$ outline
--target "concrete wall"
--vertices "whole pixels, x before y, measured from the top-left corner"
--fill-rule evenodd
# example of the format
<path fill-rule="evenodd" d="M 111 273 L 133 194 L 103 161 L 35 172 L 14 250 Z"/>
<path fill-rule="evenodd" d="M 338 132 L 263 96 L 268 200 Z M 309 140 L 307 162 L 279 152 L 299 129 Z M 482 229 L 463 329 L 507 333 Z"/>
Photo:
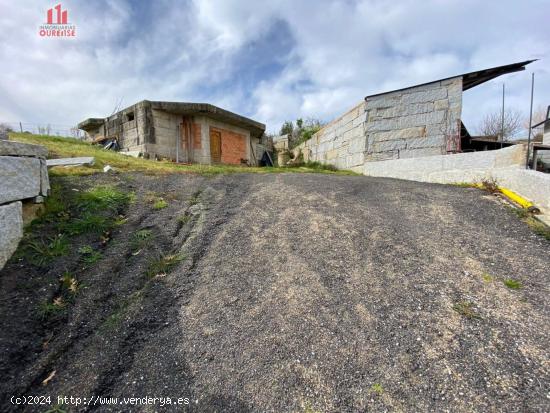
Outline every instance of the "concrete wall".
<path fill-rule="evenodd" d="M 420 157 L 447 153 L 447 137 L 456 134 L 461 116 L 462 96 L 462 77 L 455 78 L 370 97 L 365 101 L 361 102 L 342 116 L 328 124 L 309 140 L 294 150 L 302 152 L 305 160 L 317 161 L 332 164 L 339 168 L 356 170 L 366 162 L 393 159 Z"/>
<path fill-rule="evenodd" d="M 417 181 L 447 184 L 452 183 L 477 183 L 487 179 L 496 181 L 498 185 L 509 189 L 531 201 L 546 214 L 550 214 L 550 175 L 539 172 L 524 169 L 526 153 L 526 145 L 515 145 L 510 147 L 498 150 L 456 154 L 424 157 L 412 159 L 399 159 L 365 163 L 363 167 L 363 174 L 371 176 L 397 178 Z"/>
<path fill-rule="evenodd" d="M 387 177 L 426 182 L 444 183 L 479 182 L 487 177 L 488 172 L 498 168 L 517 167 L 522 167 L 525 161 L 526 145 L 516 145 L 498 150 L 465 153 L 423 157 L 411 159 L 399 159 L 365 163 L 362 170 L 363 174 L 371 176 Z"/>

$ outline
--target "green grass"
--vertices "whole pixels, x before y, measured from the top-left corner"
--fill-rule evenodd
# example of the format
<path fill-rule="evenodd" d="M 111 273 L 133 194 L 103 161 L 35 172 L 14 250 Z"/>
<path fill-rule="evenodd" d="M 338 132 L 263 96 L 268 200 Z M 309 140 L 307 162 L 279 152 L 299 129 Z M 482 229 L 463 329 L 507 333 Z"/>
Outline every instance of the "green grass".
<path fill-rule="evenodd" d="M 156 276 L 165 275 L 171 272 L 176 266 L 179 263 L 185 259 L 185 257 L 181 255 L 175 254 L 169 255 L 163 255 L 155 259 L 149 263 L 146 273 L 148 277 L 152 278 Z"/>
<path fill-rule="evenodd" d="M 66 271 L 62 276 L 60 280 L 63 287 L 66 290 L 73 294 L 76 294 L 78 290 L 79 286 L 79 285 L 76 279 L 70 272 Z"/>
<path fill-rule="evenodd" d="M 77 157 L 93 156 L 96 162 L 92 166 L 70 167 L 54 167 L 49 169 L 51 175 L 88 175 L 102 172 L 104 165 L 111 165 L 115 170 L 124 172 L 139 171 L 151 174 L 186 173 L 195 173 L 203 175 L 211 175 L 248 172 L 261 173 L 295 172 L 302 173 L 336 173 L 346 175 L 357 175 L 350 171 L 333 171 L 307 167 L 290 168 L 264 167 L 250 167 L 230 165 L 184 165 L 166 161 L 157 161 L 130 157 L 117 152 L 103 149 L 99 146 L 73 138 L 57 137 L 20 133 L 10 133 L 10 140 L 33 144 L 39 144 L 48 148 L 50 158 Z"/>
<path fill-rule="evenodd" d="M 153 234 L 152 230 L 145 229 L 141 229 L 133 233 L 130 239 L 130 246 L 132 251 L 135 252 L 140 250 L 145 247 L 151 242 L 153 238 Z"/>
<path fill-rule="evenodd" d="M 81 255 L 81 259 L 85 264 L 90 265 L 95 263 L 100 260 L 102 255 L 99 251 L 95 251 L 91 246 L 87 245 L 86 245 L 79 248 L 78 251 Z"/>
<path fill-rule="evenodd" d="M 494 277 L 491 275 L 487 273 L 484 273 L 482 276 L 484 282 L 486 283 L 490 283 L 494 281 Z"/>
<path fill-rule="evenodd" d="M 521 289 L 522 287 L 521 281 L 520 283 L 519 281 L 512 279 L 507 279 L 503 280 L 504 285 L 510 289 L 515 289 L 513 290 Z"/>
<path fill-rule="evenodd" d="M 198 204 L 200 197 L 202 191 L 199 190 L 194 193 L 193 194 L 189 199 L 189 205 L 192 206 Z"/>
<path fill-rule="evenodd" d="M 528 210 L 523 208 L 519 208 L 509 207 L 509 210 L 516 215 L 531 228 L 532 231 L 541 236 L 550 242 L 550 227 L 545 224 L 533 216 L 533 214 Z"/>
<path fill-rule="evenodd" d="M 370 390 L 373 394 L 374 393 L 381 395 L 384 391 L 383 386 L 379 383 L 375 383 L 371 386 Z"/>
<path fill-rule="evenodd" d="M 158 198 L 153 204 L 153 209 L 158 210 L 166 208 L 168 205 L 168 203 L 162 198 Z"/>
<path fill-rule="evenodd" d="M 26 243 L 23 248 L 24 252 L 23 255 L 28 258 L 30 262 L 38 266 L 43 266 L 53 260 L 54 258 L 67 255 L 69 251 L 69 241 L 62 233 L 45 241 L 44 239 L 31 240 Z"/>
<path fill-rule="evenodd" d="M 102 324 L 100 328 L 102 330 L 111 330 L 117 327 L 121 322 L 131 306 L 137 303 L 142 296 L 144 290 L 138 290 L 126 298 L 121 301 L 116 309 L 108 316 Z"/>
<path fill-rule="evenodd" d="M 62 301 L 55 301 L 53 302 L 45 301 L 40 304 L 39 309 L 39 314 L 42 319 L 46 319 L 61 313 L 64 311 L 65 307 Z"/>
<path fill-rule="evenodd" d="M 472 302 L 466 301 L 462 301 L 453 305 L 453 309 L 460 314 L 465 317 L 469 319 L 480 319 L 481 317 L 476 311 Z"/>
<path fill-rule="evenodd" d="M 187 215 L 183 215 L 177 218 L 178 223 L 182 225 L 182 226 L 186 224 L 190 221 L 191 217 L 192 216 L 185 214 Z"/>

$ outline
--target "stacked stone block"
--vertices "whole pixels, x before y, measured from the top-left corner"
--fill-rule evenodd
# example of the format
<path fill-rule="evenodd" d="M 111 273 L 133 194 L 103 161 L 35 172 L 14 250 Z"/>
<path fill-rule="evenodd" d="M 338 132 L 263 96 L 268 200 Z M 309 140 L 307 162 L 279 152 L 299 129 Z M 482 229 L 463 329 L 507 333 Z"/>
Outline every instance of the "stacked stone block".
<path fill-rule="evenodd" d="M 0 140 L 0 270 L 15 250 L 23 234 L 22 201 L 26 200 L 40 202 L 43 196 L 47 196 L 50 188 L 46 162 L 47 151 L 45 147 L 4 140 Z"/>
<path fill-rule="evenodd" d="M 447 142 L 449 137 L 459 132 L 458 127 L 461 115 L 462 95 L 462 77 L 457 77 L 402 90 L 369 97 L 342 116 L 324 127 L 308 141 L 297 147 L 294 152 L 302 152 L 305 160 L 316 161 L 332 164 L 341 169 L 357 169 L 366 162 L 391 159 L 410 158 L 445 154 L 447 150 Z"/>

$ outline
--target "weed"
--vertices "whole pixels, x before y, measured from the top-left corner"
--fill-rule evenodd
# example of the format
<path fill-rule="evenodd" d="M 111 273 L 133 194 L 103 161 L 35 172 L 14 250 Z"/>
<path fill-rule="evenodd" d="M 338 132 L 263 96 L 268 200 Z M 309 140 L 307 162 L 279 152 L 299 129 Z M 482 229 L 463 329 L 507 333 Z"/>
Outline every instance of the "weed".
<path fill-rule="evenodd" d="M 529 209 L 509 207 L 509 210 L 516 215 L 531 228 L 532 231 L 546 239 L 550 241 L 550 227 L 545 224 L 533 216 L 533 214 Z"/>
<path fill-rule="evenodd" d="M 484 282 L 486 283 L 490 283 L 494 281 L 494 277 L 491 275 L 487 273 L 484 273 L 482 276 Z"/>
<path fill-rule="evenodd" d="M 158 210 L 166 208 L 168 205 L 168 203 L 162 198 L 158 198 L 153 204 L 153 209 Z"/>
<path fill-rule="evenodd" d="M 82 256 L 82 260 L 85 264 L 90 265 L 95 263 L 101 259 L 101 253 L 90 248 L 91 250 L 92 251 L 82 253 L 81 250 L 84 249 L 88 251 L 88 249 L 84 247 L 78 250 L 81 252 Z"/>
<path fill-rule="evenodd" d="M 39 309 L 39 313 L 42 319 L 46 319 L 52 316 L 56 315 L 60 313 L 64 310 L 65 304 L 61 297 L 57 297 L 53 302 L 46 301 L 40 304 Z"/>
<path fill-rule="evenodd" d="M 520 218 L 524 219 L 527 218 L 531 216 L 531 214 L 529 211 L 529 210 L 522 208 L 509 207 L 510 210 L 516 215 Z"/>
<path fill-rule="evenodd" d="M 125 217 L 121 215 L 120 215 L 115 219 L 114 224 L 114 226 L 120 226 L 124 224 L 128 221 L 128 218 Z"/>
<path fill-rule="evenodd" d="M 62 256 L 67 254 L 69 249 L 69 243 L 67 239 L 62 233 L 46 241 L 42 240 L 42 239 L 34 241 L 29 241 L 26 246 L 29 251 L 30 249 L 30 254 L 29 261 L 38 266 L 42 266 L 46 264 L 56 257 Z"/>
<path fill-rule="evenodd" d="M 507 279 L 503 280 L 504 285 L 510 289 L 515 289 L 513 290 L 521 289 L 522 287 L 521 281 L 520 283 L 519 281 L 512 279 Z"/>
<path fill-rule="evenodd" d="M 476 311 L 472 302 L 467 301 L 463 301 L 457 303 L 453 305 L 453 309 L 460 314 L 465 317 L 469 319 L 480 319 L 481 317 Z"/>
<path fill-rule="evenodd" d="M 531 216 L 531 217 L 527 218 L 526 221 L 527 225 L 537 234 L 545 238 L 546 240 L 550 241 L 550 227 L 546 225 L 540 221 L 535 218 Z"/>
<path fill-rule="evenodd" d="M 78 290 L 79 286 L 77 281 L 69 272 L 65 272 L 60 279 L 63 287 L 75 295 Z"/>
<path fill-rule="evenodd" d="M 62 404 L 57 404 L 45 412 L 46 413 L 67 413 L 67 410 L 64 409 L 65 406 Z"/>
<path fill-rule="evenodd" d="M 202 191 L 198 190 L 190 197 L 189 201 L 189 205 L 192 206 L 198 204 Z"/>
<path fill-rule="evenodd" d="M 165 275 L 171 272 L 171 271 L 177 264 L 185 259 L 184 255 L 178 254 L 173 254 L 169 255 L 163 255 L 150 262 L 146 273 L 148 277 L 152 278 L 152 277 Z"/>
<path fill-rule="evenodd" d="M 494 194 L 495 193 L 499 192 L 497 180 L 490 178 L 486 178 L 488 179 L 484 179 L 481 183 L 482 188 L 489 192 Z"/>
<path fill-rule="evenodd" d="M 138 301 L 142 294 L 142 290 L 135 292 L 121 302 L 119 304 L 118 308 L 106 318 L 101 327 L 102 329 L 106 329 L 110 330 L 117 326 L 122 320 L 125 314 L 130 306 Z"/>
<path fill-rule="evenodd" d="M 112 186 L 102 185 L 90 189 L 79 194 L 76 201 L 77 206 L 81 211 L 95 212 L 109 210 L 115 212 L 128 204 L 134 196 L 119 190 Z"/>
<path fill-rule="evenodd" d="M 97 215 L 89 212 L 85 212 L 81 218 L 77 218 L 66 223 L 61 226 L 62 230 L 66 231 L 70 235 L 77 235 L 85 233 L 93 233 L 100 234 L 104 232 L 112 226 L 112 220 L 107 217 L 97 214 Z"/>
<path fill-rule="evenodd" d="M 186 224 L 190 221 L 191 217 L 191 216 L 186 214 L 179 217 L 178 216 L 177 222 L 182 225 L 182 226 Z"/>
<path fill-rule="evenodd" d="M 370 390 L 373 394 L 374 393 L 381 395 L 384 391 L 383 386 L 379 383 L 375 383 L 371 386 Z"/>
<path fill-rule="evenodd" d="M 149 244 L 153 237 L 152 231 L 148 229 L 142 229 L 133 233 L 130 241 L 131 251 L 137 251 L 143 248 Z"/>

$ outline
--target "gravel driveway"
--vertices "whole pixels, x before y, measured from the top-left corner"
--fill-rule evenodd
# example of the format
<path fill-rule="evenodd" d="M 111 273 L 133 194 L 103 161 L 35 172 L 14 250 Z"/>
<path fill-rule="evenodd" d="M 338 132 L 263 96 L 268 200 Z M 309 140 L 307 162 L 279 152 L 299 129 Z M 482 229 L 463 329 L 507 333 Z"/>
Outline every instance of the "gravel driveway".
<path fill-rule="evenodd" d="M 245 174 L 211 177 L 180 176 L 152 177 L 138 174 L 108 178 L 136 191 L 138 202 L 129 208 L 127 224 L 119 229 L 98 265 L 82 276 L 91 287 L 78 298 L 66 323 L 47 348 L 11 375 L 1 387 L 4 396 L 16 389 L 20 394 L 67 395 L 118 397 L 188 397 L 191 404 L 181 407 L 66 406 L 68 411 L 233 411 L 238 412 L 477 411 L 536 412 L 550 411 L 550 317 L 548 287 L 550 280 L 550 243 L 533 232 L 493 196 L 477 189 L 355 176 L 307 174 Z M 179 250 L 186 258 L 171 272 L 148 280 L 143 276 L 147 254 Z M 128 254 L 128 236 L 142 227 L 156 231 L 155 245 L 141 255 Z M 157 212 L 140 202 L 148 191 L 164 194 L 170 206 Z M 119 326 L 106 330 L 104 321 L 118 308 L 123 308 Z M 39 383 L 54 369 L 56 376 L 45 387 Z M 10 277 L 9 267 L 0 277 Z"/>

